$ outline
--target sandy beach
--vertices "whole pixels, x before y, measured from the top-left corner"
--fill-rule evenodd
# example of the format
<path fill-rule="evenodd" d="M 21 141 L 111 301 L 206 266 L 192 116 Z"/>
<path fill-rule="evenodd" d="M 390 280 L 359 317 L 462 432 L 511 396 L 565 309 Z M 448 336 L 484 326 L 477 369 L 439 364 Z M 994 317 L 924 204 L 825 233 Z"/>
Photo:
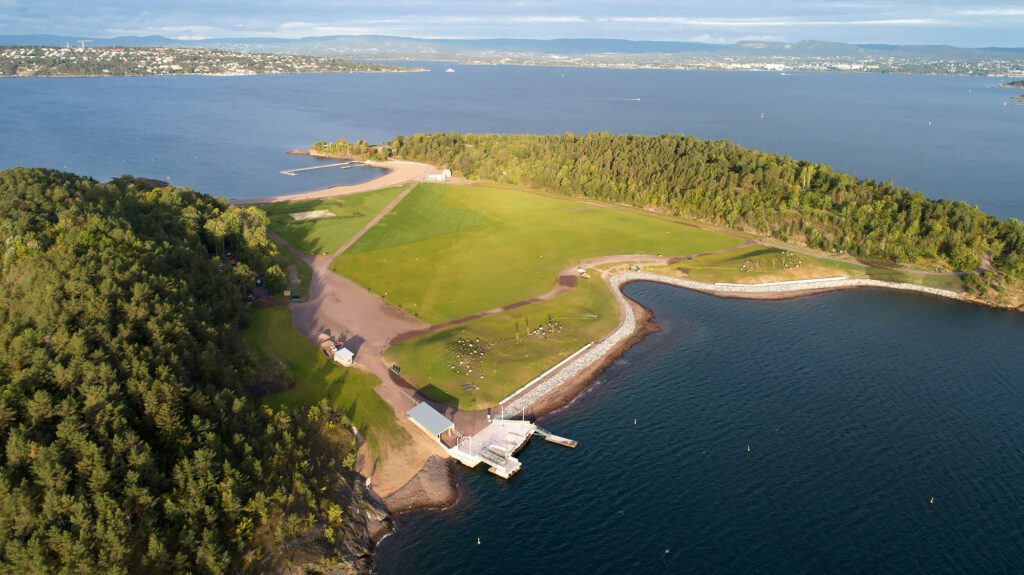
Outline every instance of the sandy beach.
<path fill-rule="evenodd" d="M 256 198 L 234 199 L 230 201 L 237 205 L 255 205 L 298 200 L 318 199 L 355 194 L 394 186 L 411 181 L 421 179 L 436 169 L 429 164 L 400 160 L 388 160 L 386 161 L 371 161 L 366 164 L 372 167 L 387 169 L 387 173 L 377 178 L 359 184 L 336 186 L 309 192 Z"/>

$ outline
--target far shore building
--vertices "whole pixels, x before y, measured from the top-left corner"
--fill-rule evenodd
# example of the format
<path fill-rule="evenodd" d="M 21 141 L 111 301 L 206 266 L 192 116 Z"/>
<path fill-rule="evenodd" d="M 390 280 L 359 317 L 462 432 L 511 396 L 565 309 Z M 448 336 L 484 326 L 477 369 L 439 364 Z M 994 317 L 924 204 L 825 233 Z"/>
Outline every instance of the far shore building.
<path fill-rule="evenodd" d="M 443 444 L 441 440 L 441 435 L 450 430 L 454 429 L 454 423 L 439 412 L 432 408 L 429 404 L 422 402 L 407 411 L 406 415 L 414 424 L 428 434 L 435 438 L 436 441 Z"/>

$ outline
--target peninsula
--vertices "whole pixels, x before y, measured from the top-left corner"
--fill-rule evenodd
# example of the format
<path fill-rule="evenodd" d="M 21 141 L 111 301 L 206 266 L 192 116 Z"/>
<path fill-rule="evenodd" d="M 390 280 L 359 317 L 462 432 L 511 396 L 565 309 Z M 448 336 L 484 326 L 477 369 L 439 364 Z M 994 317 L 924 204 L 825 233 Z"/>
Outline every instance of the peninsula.
<path fill-rule="evenodd" d="M 384 145 L 318 142 L 309 153 L 342 158 L 389 157 L 374 164 L 395 169 L 379 182 L 333 188 L 301 199 L 266 198 L 260 207 L 268 214 L 271 236 L 290 261 L 281 263 L 291 285 L 293 337 L 309 340 L 288 357 L 267 343 L 263 352 L 301 363 L 320 343 L 351 372 L 370 375 L 380 382 L 360 403 L 316 377 L 298 378 L 292 387 L 264 398 L 270 404 L 301 405 L 327 397 L 350 416 L 366 438 L 357 467 L 393 512 L 448 503 L 454 496 L 443 460 L 454 459 L 472 466 L 482 462 L 504 478 L 521 468 L 513 452 L 536 427 L 507 428 L 509 418 L 533 419 L 569 400 L 611 361 L 651 329 L 647 312 L 623 296 L 619 288 L 632 281 L 655 281 L 729 297 L 779 299 L 842 289 L 883 288 L 1017 309 L 1024 303 L 1024 226 L 1016 220 L 999 220 L 963 203 L 929 199 L 893 186 L 836 172 L 827 166 L 683 136 L 616 136 L 602 133 L 558 136 L 446 134 L 399 137 Z M 285 325 L 283 309 L 255 308 L 252 314 L 277 317 L 275 326 Z M 274 331 L 252 335 L 252 341 L 269 341 Z"/>
<path fill-rule="evenodd" d="M 281 54 L 245 53 L 203 48 L 95 47 L 87 47 L 83 44 L 79 47 L 27 46 L 0 46 L 0 76 L 64 77 L 73 76 L 245 75 L 273 74 L 416 71 L 412 69 L 325 57 Z"/>

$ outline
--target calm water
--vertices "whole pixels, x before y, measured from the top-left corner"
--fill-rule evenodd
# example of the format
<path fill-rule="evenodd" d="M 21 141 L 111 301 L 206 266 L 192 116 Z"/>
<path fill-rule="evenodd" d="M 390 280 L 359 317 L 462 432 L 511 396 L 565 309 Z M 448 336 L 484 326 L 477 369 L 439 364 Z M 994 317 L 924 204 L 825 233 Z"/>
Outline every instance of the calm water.
<path fill-rule="evenodd" d="M 1016 91 L 998 88 L 995 79 L 836 74 L 789 74 L 459 66 L 455 74 L 442 73 L 447 64 L 423 63 L 435 71 L 421 74 L 230 77 L 47 79 L 3 79 L 0 83 L 0 167 L 31 165 L 58 167 L 106 178 L 127 172 L 164 179 L 228 197 L 251 197 L 308 190 L 326 182 L 283 177 L 277 173 L 300 160 L 282 154 L 321 139 L 384 141 L 400 134 L 437 130 L 554 133 L 596 130 L 639 133 L 683 132 L 706 138 L 725 138 L 752 147 L 827 163 L 863 176 L 891 180 L 932 196 L 966 200 L 1002 217 L 1024 217 L 1024 161 L 1024 106 L 1002 106 Z M 317 175 L 347 184 L 374 174 L 351 169 L 343 173 Z"/>
<path fill-rule="evenodd" d="M 575 452 L 536 441 L 523 452 L 525 471 L 508 484 L 481 472 L 459 471 L 463 495 L 455 509 L 406 516 L 378 554 L 381 573 L 699 573 L 946 572 L 1019 573 L 1024 562 L 1024 316 L 926 298 L 865 290 L 778 303 L 725 300 L 644 283 L 627 291 L 655 310 L 664 329 L 633 350 L 572 406 L 545 419 L 545 426 L 582 442 Z M 278 171 L 317 163 L 284 151 L 339 137 L 377 141 L 421 131 L 690 133 L 831 164 L 840 169 L 918 189 L 933 197 L 964 199 L 1002 217 L 1024 217 L 1024 107 L 1002 105 L 1013 93 L 989 79 L 861 75 L 793 75 L 461 66 L 453 75 L 430 63 L 431 74 L 327 75 L 219 78 L 22 79 L 0 80 L 0 168 L 22 165 L 64 168 L 104 179 L 129 172 L 228 197 L 250 197 L 295 192 L 369 179 L 371 169 L 322 169 L 287 178 Z"/>
<path fill-rule="evenodd" d="M 453 509 L 403 516 L 397 535 L 384 540 L 378 557 L 380 574 L 573 573 L 1021 573 L 1024 558 L 1024 316 L 924 297 L 873 291 L 848 292 L 782 302 L 726 300 L 650 283 L 629 285 L 626 293 L 654 310 L 663 329 L 629 352 L 571 406 L 542 420 L 543 426 L 581 442 L 575 451 L 534 440 L 522 453 L 524 471 L 508 483 L 482 472 L 458 471 L 463 497 Z"/>

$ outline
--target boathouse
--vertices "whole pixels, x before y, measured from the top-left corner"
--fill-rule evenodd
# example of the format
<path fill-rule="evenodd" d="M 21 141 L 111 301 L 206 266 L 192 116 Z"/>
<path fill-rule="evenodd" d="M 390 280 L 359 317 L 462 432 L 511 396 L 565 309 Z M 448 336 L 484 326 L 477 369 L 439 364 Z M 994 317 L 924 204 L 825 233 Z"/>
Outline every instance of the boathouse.
<path fill-rule="evenodd" d="M 445 432 L 454 428 L 454 423 L 443 415 L 424 402 L 423 402 L 408 410 L 406 414 L 413 423 L 440 442 L 440 436 Z"/>

